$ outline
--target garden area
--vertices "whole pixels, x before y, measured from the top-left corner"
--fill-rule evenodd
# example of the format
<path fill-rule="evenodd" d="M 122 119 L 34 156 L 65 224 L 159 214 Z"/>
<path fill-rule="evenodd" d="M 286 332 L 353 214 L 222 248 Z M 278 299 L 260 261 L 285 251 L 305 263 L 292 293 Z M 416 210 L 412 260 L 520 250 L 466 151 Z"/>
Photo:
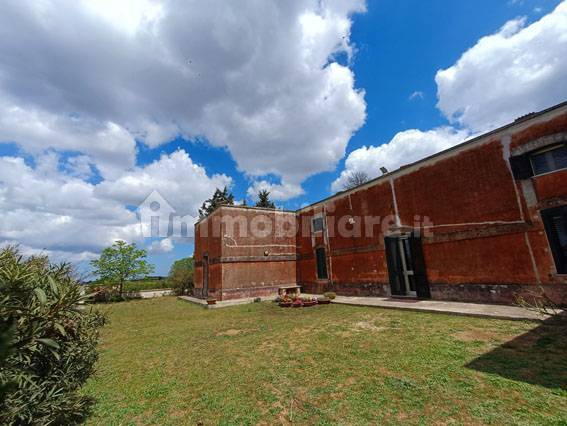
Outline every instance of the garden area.
<path fill-rule="evenodd" d="M 209 311 L 172 297 L 97 306 L 108 316 L 108 322 L 101 331 L 100 356 L 94 373 L 80 392 L 96 400 L 86 424 L 369 424 L 565 424 L 567 420 L 567 335 L 565 323 L 542 323 L 508 321 L 336 305 L 318 305 L 305 309 L 282 309 L 274 302 L 265 302 Z"/>

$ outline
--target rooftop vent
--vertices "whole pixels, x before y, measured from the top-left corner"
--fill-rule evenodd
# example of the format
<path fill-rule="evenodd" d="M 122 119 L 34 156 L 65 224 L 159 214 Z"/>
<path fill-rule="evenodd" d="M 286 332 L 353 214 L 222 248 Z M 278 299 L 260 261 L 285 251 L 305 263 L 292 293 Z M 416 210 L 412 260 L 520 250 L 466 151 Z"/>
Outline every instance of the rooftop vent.
<path fill-rule="evenodd" d="M 530 112 L 515 119 L 514 123 L 517 123 L 528 119 L 537 113 L 533 112 Z"/>

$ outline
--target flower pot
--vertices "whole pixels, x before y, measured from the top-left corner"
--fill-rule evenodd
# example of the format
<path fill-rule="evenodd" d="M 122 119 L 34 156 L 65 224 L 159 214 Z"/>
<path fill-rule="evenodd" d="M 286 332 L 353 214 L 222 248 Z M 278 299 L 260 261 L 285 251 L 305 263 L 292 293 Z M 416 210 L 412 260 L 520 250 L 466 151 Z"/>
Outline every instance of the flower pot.
<path fill-rule="evenodd" d="M 216 300 L 207 300 L 207 303 L 208 305 L 212 305 L 216 304 Z"/>

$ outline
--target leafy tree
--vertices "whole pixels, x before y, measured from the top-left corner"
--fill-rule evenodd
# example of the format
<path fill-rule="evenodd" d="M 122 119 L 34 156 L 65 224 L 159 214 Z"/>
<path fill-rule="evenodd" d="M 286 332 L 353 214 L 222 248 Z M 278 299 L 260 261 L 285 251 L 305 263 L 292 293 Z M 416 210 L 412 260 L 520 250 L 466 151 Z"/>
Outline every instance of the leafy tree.
<path fill-rule="evenodd" d="M 122 296 L 123 292 L 123 285 L 126 280 L 138 278 L 141 276 L 148 275 L 154 271 L 154 267 L 145 260 L 147 256 L 146 250 L 137 248 L 135 243 L 129 244 L 123 241 L 117 241 L 110 247 L 105 248 L 98 259 L 90 261 L 94 269 L 93 273 L 102 280 L 108 282 L 119 284 L 119 295 Z"/>
<path fill-rule="evenodd" d="M 199 211 L 200 218 L 204 218 L 213 212 L 217 208 L 224 205 L 234 205 L 234 195 L 228 191 L 226 185 L 222 191 L 217 188 L 214 193 L 212 197 L 206 200 L 202 205 Z"/>
<path fill-rule="evenodd" d="M 106 320 L 100 312 L 89 309 L 78 310 L 76 305 L 87 297 L 82 295 L 84 289 L 77 281 L 71 267 L 67 264 L 51 264 L 46 256 L 25 258 L 13 246 L 0 250 L 0 383 L 2 396 L 0 396 L 0 424 L 13 425 L 18 424 L 75 424 L 84 419 L 93 401 L 79 391 L 81 387 L 92 373 L 98 356 L 97 349 L 99 330 Z"/>
<path fill-rule="evenodd" d="M 266 190 L 259 190 L 258 195 L 259 201 L 257 202 L 255 206 L 258 207 L 264 208 L 275 209 L 276 207 L 274 203 L 274 202 L 269 199 L 270 192 Z"/>
<path fill-rule="evenodd" d="M 360 171 L 354 171 L 349 174 L 347 181 L 343 186 L 344 190 L 347 190 L 356 187 L 365 183 L 369 181 L 370 179 L 368 175 L 364 172 Z"/>
<path fill-rule="evenodd" d="M 169 280 L 178 295 L 186 294 L 189 290 L 193 288 L 194 280 L 194 260 L 192 256 L 175 261 L 172 265 L 169 274 Z"/>

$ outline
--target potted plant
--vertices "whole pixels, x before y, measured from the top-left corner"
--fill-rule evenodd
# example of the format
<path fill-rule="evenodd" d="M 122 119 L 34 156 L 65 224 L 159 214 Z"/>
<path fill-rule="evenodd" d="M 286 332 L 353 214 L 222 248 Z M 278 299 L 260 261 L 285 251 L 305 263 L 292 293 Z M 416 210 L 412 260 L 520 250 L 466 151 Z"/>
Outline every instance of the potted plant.
<path fill-rule="evenodd" d="M 214 297 L 208 296 L 210 297 L 207 297 L 206 301 L 208 305 L 212 305 L 216 304 L 216 298 Z"/>
<path fill-rule="evenodd" d="M 306 298 L 302 300 L 304 308 L 305 307 L 309 307 L 313 306 L 317 304 L 317 300 L 314 298 Z"/>
<path fill-rule="evenodd" d="M 332 300 L 336 298 L 336 293 L 334 292 L 325 292 L 323 296 L 331 300 Z"/>
<path fill-rule="evenodd" d="M 303 303 L 301 299 L 299 298 L 297 298 L 293 301 L 292 306 L 294 308 L 299 308 L 303 306 Z"/>
<path fill-rule="evenodd" d="M 280 307 L 291 307 L 292 305 L 292 301 L 287 295 L 283 295 L 285 296 L 281 297 L 279 304 Z"/>

